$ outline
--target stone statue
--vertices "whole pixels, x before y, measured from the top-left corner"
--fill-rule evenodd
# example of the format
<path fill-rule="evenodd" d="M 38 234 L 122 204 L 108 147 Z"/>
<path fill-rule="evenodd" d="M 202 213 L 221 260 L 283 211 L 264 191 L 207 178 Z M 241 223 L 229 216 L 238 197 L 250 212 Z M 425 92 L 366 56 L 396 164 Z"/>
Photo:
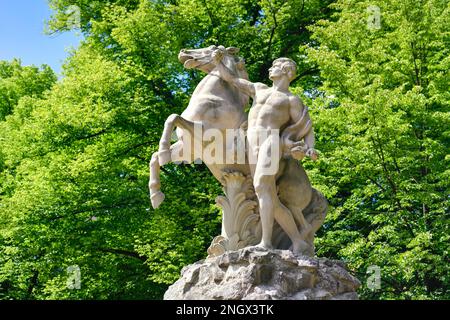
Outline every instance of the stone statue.
<path fill-rule="evenodd" d="M 194 155 L 199 154 L 200 158 L 203 154 L 202 150 L 207 146 L 207 142 L 203 141 L 202 136 L 195 135 L 196 124 L 203 132 L 212 129 L 218 130 L 225 136 L 225 129 L 238 129 L 246 120 L 247 116 L 244 110 L 250 99 L 233 86 L 228 84 L 216 75 L 210 74 L 212 70 L 216 68 L 212 61 L 212 53 L 218 48 L 214 46 L 209 47 L 201 49 L 181 50 L 178 57 L 181 63 L 188 69 L 195 68 L 201 70 L 207 74 L 198 85 L 193 93 L 188 106 L 181 115 L 173 114 L 169 116 L 165 123 L 159 146 L 159 151 L 153 154 L 150 164 L 150 181 L 149 185 L 151 201 L 154 208 L 158 207 L 164 199 L 164 195 L 160 190 L 159 170 L 161 166 L 171 161 L 191 163 L 195 160 Z M 243 60 L 236 56 L 237 48 L 227 48 L 223 58 L 223 63 L 238 76 L 245 79 L 248 77 Z M 203 161 L 216 178 L 221 182 L 224 169 L 242 172 L 245 176 L 249 171 L 248 165 L 240 164 L 220 164 Z M 178 141 L 170 147 L 170 140 L 175 126 Z M 231 147 L 228 145 L 224 145 L 224 150 Z"/>
<path fill-rule="evenodd" d="M 344 263 L 324 258 L 314 258 L 314 235 L 324 221 L 328 204 L 323 195 L 312 187 L 299 160 L 307 156 L 314 160 L 318 158 L 314 146 L 314 134 L 307 108 L 300 99 L 289 91 L 289 85 L 296 74 L 296 63 L 290 59 L 284 58 L 275 59 L 268 75 L 273 82 L 273 87 L 249 81 L 243 58 L 238 57 L 238 48 L 218 46 L 211 46 L 207 48 L 181 50 L 178 58 L 185 68 L 195 68 L 207 74 L 197 86 L 185 111 L 180 115 L 173 114 L 166 120 L 158 151 L 153 154 L 150 164 L 150 194 L 152 206 L 156 209 L 164 199 L 160 184 L 160 166 L 170 162 L 189 162 L 203 161 L 217 180 L 221 183 L 225 194 L 217 197 L 216 202 L 222 209 L 222 234 L 213 239 L 206 259 L 184 267 L 178 280 L 165 292 L 164 299 L 359 299 L 356 291 L 360 285 L 359 281 L 347 271 Z M 248 116 L 245 111 L 250 97 L 254 100 Z M 170 139 L 176 126 L 177 141 L 171 145 Z"/>
<path fill-rule="evenodd" d="M 277 170 L 272 173 L 266 172 L 265 168 L 268 159 L 275 161 L 277 167 L 282 155 L 280 151 L 276 157 L 271 157 L 275 152 L 272 147 L 276 145 L 280 146 L 282 138 L 279 134 L 279 130 L 288 126 L 288 130 L 297 127 L 299 131 L 304 131 L 305 135 L 298 138 L 305 138 L 306 154 L 316 160 L 317 155 L 314 149 L 314 134 L 310 120 L 302 127 L 298 127 L 297 123 L 304 123 L 304 113 L 307 109 L 298 97 L 289 92 L 289 82 L 296 77 L 296 65 L 293 60 L 286 58 L 276 59 L 269 71 L 269 77 L 273 82 L 273 86 L 269 87 L 262 83 L 254 83 L 236 76 L 222 63 L 223 51 L 218 50 L 213 53 L 219 74 L 224 79 L 252 98 L 253 104 L 249 113 L 247 134 L 249 146 L 249 156 L 257 160 L 250 164 L 250 168 L 254 186 L 258 200 L 262 226 L 262 239 L 259 246 L 272 250 L 272 236 L 274 220 L 276 220 L 289 237 L 292 243 L 293 251 L 300 254 L 309 246 L 303 241 L 306 234 L 310 231 L 311 227 L 304 219 L 303 213 L 299 209 L 298 216 L 302 233 L 300 233 L 291 211 L 279 201 L 276 180 Z M 269 132 L 262 132 L 276 130 L 276 135 Z M 292 145 L 297 145 L 294 141 L 290 141 Z"/>
<path fill-rule="evenodd" d="M 224 188 L 225 196 L 219 196 L 216 200 L 223 210 L 222 234 L 214 239 L 208 251 L 209 257 L 218 256 L 229 251 L 257 245 L 266 249 L 290 249 L 296 254 L 314 256 L 314 235 L 323 223 L 327 209 L 327 202 L 321 193 L 312 188 L 306 173 L 299 160 L 306 156 L 316 159 L 318 155 L 314 149 L 314 134 L 308 111 L 299 98 L 289 92 L 289 83 L 296 75 L 296 64 L 288 58 L 276 59 L 269 71 L 273 83 L 272 87 L 248 81 L 244 60 L 237 56 L 238 48 L 218 46 L 211 46 L 207 48 L 182 50 L 178 58 L 185 68 L 195 68 L 208 73 L 197 86 L 185 111 L 180 115 L 172 114 L 166 121 L 158 152 L 153 154 L 150 164 L 150 195 L 153 208 L 157 208 L 165 198 L 160 189 L 159 171 L 161 166 L 169 162 L 191 162 L 201 159 Z M 178 141 L 170 146 L 170 139 L 175 126 Z M 245 112 L 250 96 L 254 102 L 247 117 Z M 243 158 L 239 151 L 245 144 Z M 219 162 L 219 155 L 228 155 Z M 230 132 L 237 133 L 228 139 Z M 204 150 L 214 150 L 210 154 Z"/>

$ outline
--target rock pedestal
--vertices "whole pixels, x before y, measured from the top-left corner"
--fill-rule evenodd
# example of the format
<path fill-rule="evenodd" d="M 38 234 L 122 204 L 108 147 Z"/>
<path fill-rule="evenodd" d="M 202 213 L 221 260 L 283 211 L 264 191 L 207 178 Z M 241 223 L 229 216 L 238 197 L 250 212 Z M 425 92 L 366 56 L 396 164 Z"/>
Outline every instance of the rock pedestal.
<path fill-rule="evenodd" d="M 361 283 L 347 271 L 345 266 L 342 262 L 323 258 L 314 258 L 294 255 L 290 250 L 266 250 L 255 247 L 249 247 L 236 251 L 229 251 L 217 257 L 211 257 L 183 268 L 180 279 L 171 286 L 164 295 L 164 300 L 202 300 L 206 299 L 223 300 L 269 300 L 273 299 L 290 300 L 354 300 L 359 298 L 356 292 Z"/>

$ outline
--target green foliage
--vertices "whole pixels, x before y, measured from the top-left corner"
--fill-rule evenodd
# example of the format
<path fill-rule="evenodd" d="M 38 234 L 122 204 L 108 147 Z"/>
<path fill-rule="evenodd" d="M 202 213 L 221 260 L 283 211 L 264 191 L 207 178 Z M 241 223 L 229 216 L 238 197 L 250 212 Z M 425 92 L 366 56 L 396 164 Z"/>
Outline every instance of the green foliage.
<path fill-rule="evenodd" d="M 449 273 L 446 258 L 448 254 L 448 172 L 449 40 L 449 8 L 445 1 L 339 1 L 329 8 L 330 1 L 301 0 L 271 1 L 228 0 L 124 1 L 49 0 L 55 14 L 49 24 L 51 33 L 69 30 L 67 10 L 71 4 L 80 7 L 81 29 L 86 38 L 64 65 L 64 77 L 58 81 L 50 68 L 22 67 L 18 61 L 0 63 L 0 299 L 159 299 L 169 284 L 176 280 L 182 267 L 205 257 L 206 249 L 214 236 L 220 233 L 220 213 L 213 200 L 221 191 L 219 185 L 203 165 L 164 166 L 161 175 L 166 200 L 158 210 L 151 209 L 148 194 L 148 164 L 151 155 L 157 148 L 164 121 L 171 113 L 182 113 L 193 89 L 203 75 L 196 71 L 186 71 L 177 60 L 178 50 L 217 44 L 239 47 L 247 63 L 251 80 L 267 82 L 267 70 L 273 59 L 282 56 L 293 57 L 299 64 L 299 75 L 291 88 L 309 102 L 315 123 L 321 159 L 316 163 L 304 161 L 314 185 L 332 202 L 330 212 L 317 240 L 317 255 L 346 260 L 363 283 L 361 298 L 388 299 L 448 298 Z M 366 270 L 371 265 L 381 266 L 382 290 L 372 291 L 365 286 Z M 368 6 L 376 4 L 381 8 L 381 29 L 367 29 Z M 69 266 L 80 266 L 81 289 L 68 289 Z"/>
<path fill-rule="evenodd" d="M 400 299 L 449 298 L 448 239 L 448 211 L 449 173 L 448 169 L 449 135 L 450 78 L 448 71 L 450 64 L 450 8 L 447 1 L 425 1 L 339 1 L 333 6 L 338 10 L 331 20 L 323 20 L 311 29 L 320 46 L 307 48 L 309 59 L 319 67 L 323 80 L 323 96 L 315 100 L 318 147 L 323 153 L 323 159 L 314 170 L 315 180 L 321 184 L 333 206 L 318 243 L 318 254 L 347 260 L 351 268 L 358 272 L 363 281 L 366 277 L 365 272 L 370 265 L 381 266 L 382 289 L 373 292 L 363 286 L 362 293 L 367 298 Z M 369 28 L 367 7 L 377 5 L 381 13 L 381 29 Z"/>
<path fill-rule="evenodd" d="M 252 79 L 265 80 L 269 60 L 281 54 L 297 54 L 298 45 L 307 43 L 309 31 L 296 38 L 298 23 L 304 29 L 312 23 L 312 17 L 322 17 L 320 2 L 309 2 L 292 18 L 301 2 L 297 1 L 275 3 L 227 0 L 210 3 L 203 1 L 110 1 L 106 2 L 50 0 L 55 15 L 49 23 L 50 33 L 69 29 L 67 8 L 74 4 L 80 8 L 80 21 L 85 40 L 64 65 L 64 77 L 45 95 L 19 92 L 19 81 L 11 80 L 15 87 L 9 90 L 22 99 L 11 100 L 10 115 L 0 125 L 1 170 L 0 205 L 0 297 L 7 299 L 57 299 L 160 298 L 165 288 L 176 279 L 182 266 L 203 258 L 212 237 L 220 233 L 220 217 L 218 208 L 214 204 L 214 197 L 221 192 L 218 184 L 204 166 L 166 166 L 161 174 L 167 201 L 157 210 L 150 209 L 148 196 L 148 164 L 151 153 L 156 150 L 164 121 L 170 113 L 181 113 L 188 101 L 191 92 L 202 76 L 197 72 L 187 72 L 176 59 L 180 48 L 222 43 L 239 47 L 251 67 Z M 81 273 L 81 290 L 70 290 L 66 284 L 68 266 L 79 265 Z M 293 33 L 292 37 L 284 37 L 289 32 Z"/>
<path fill-rule="evenodd" d="M 11 114 L 15 105 L 17 104 L 21 97 L 27 96 L 34 97 L 41 97 L 45 91 L 51 88 L 56 81 L 56 76 L 48 66 L 43 65 L 41 71 L 39 68 L 31 66 L 22 67 L 19 60 L 13 60 L 12 62 L 0 61 L 0 121 L 3 121 L 7 115 Z"/>

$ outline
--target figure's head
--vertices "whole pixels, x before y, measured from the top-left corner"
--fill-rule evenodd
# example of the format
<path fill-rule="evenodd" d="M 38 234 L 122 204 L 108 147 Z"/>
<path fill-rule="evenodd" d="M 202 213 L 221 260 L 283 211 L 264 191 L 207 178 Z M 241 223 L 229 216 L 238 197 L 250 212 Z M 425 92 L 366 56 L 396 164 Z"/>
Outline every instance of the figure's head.
<path fill-rule="evenodd" d="M 226 48 L 223 46 L 217 46 L 213 45 L 206 48 L 194 49 L 182 49 L 178 56 L 179 61 L 183 64 L 186 69 L 198 69 L 204 72 L 208 73 L 217 66 L 213 63 L 213 53 L 217 51 L 221 51 L 224 57 L 223 60 L 224 64 L 228 66 L 231 70 L 237 73 L 241 71 L 245 70 L 245 63 L 243 59 L 237 56 L 239 49 L 234 47 L 230 47 Z"/>
<path fill-rule="evenodd" d="M 273 61 L 272 66 L 269 70 L 269 79 L 274 80 L 281 77 L 281 76 L 285 75 L 287 76 L 289 81 L 291 81 L 296 78 L 297 67 L 296 63 L 291 59 L 282 57 L 284 58 L 279 58 Z"/>

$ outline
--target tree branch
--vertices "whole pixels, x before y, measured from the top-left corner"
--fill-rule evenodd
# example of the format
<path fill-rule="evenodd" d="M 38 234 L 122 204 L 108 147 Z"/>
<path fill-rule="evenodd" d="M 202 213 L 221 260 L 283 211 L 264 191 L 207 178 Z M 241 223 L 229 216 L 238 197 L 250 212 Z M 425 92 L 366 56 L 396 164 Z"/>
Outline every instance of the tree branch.
<path fill-rule="evenodd" d="M 131 257 L 139 260 L 144 262 L 148 259 L 144 256 L 140 255 L 137 253 L 133 251 L 123 250 L 123 249 L 103 248 L 97 248 L 98 251 L 102 252 L 109 253 Z"/>
<path fill-rule="evenodd" d="M 50 219 L 50 221 L 54 221 L 83 213 L 96 211 L 112 209 L 118 209 L 122 208 L 127 207 L 134 204 L 135 203 L 120 203 L 118 204 L 108 205 L 92 208 L 86 208 L 73 211 L 66 215 L 61 216 L 57 216 Z"/>
<path fill-rule="evenodd" d="M 373 183 L 379 187 L 383 192 L 386 192 L 386 189 L 380 184 L 375 180 L 369 176 L 368 175 L 364 175 L 364 177 L 368 179 Z M 348 158 L 346 158 L 347 162 L 348 160 L 352 166 L 356 166 L 356 165 L 353 161 Z"/>
<path fill-rule="evenodd" d="M 27 297 L 30 298 L 31 298 L 32 293 L 36 285 L 37 285 L 39 273 L 36 269 L 35 271 L 34 269 L 32 277 L 30 279 L 30 283 L 27 290 Z"/>
<path fill-rule="evenodd" d="M 271 7 L 271 11 L 274 24 L 272 28 L 271 27 L 271 32 L 267 49 L 264 61 L 268 61 L 270 56 L 273 39 L 275 32 L 276 28 L 277 30 L 278 25 L 276 17 L 276 13 L 279 11 L 273 9 L 275 8 Z"/>

